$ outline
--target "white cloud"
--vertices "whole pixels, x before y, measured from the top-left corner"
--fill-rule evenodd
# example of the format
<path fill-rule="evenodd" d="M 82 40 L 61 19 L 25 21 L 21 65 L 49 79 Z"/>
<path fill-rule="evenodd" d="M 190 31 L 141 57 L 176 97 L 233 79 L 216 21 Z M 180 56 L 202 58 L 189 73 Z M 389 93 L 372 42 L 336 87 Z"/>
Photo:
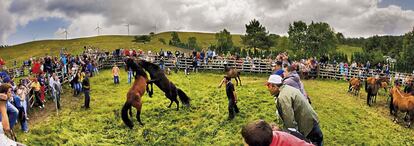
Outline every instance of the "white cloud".
<path fill-rule="evenodd" d="M 205 31 L 216 32 L 224 28 L 233 33 L 244 33 L 246 23 L 255 18 L 262 22 L 271 33 L 286 34 L 289 24 L 298 20 L 304 20 L 305 22 L 318 21 L 328 22 L 335 30 L 341 32 L 350 37 L 369 36 L 376 34 L 386 34 L 399 35 L 411 30 L 414 23 L 414 12 L 410 10 L 403 10 L 397 6 L 390 6 L 383 8 L 378 7 L 379 0 L 261 0 L 206 0 L 202 1 L 188 0 L 166 0 L 162 1 L 142 0 L 119 0 L 107 1 L 93 0 L 89 1 L 79 0 L 13 0 L 1 0 L 0 5 L 0 16 L 2 20 L 0 24 L 0 41 L 4 43 L 8 36 L 14 32 L 17 26 L 24 26 L 30 21 L 47 17 L 57 17 L 62 18 L 69 22 L 68 32 L 70 37 L 76 37 L 96 35 L 95 29 L 98 22 L 103 29 L 101 34 L 127 34 L 125 24 L 130 23 L 131 34 L 145 34 L 155 30 L 157 25 L 157 32 L 174 30 L 189 31 Z M 63 30 L 56 30 L 57 34 Z"/>

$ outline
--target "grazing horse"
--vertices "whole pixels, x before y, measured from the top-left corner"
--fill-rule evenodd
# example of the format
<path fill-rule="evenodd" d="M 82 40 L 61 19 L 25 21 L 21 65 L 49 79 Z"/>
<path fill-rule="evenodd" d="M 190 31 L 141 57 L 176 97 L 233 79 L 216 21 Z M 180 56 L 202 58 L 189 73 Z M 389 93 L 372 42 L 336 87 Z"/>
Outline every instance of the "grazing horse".
<path fill-rule="evenodd" d="M 175 86 L 166 76 L 163 70 L 162 71 L 158 65 L 157 65 L 144 60 L 140 60 L 138 64 L 141 66 L 150 74 L 151 80 L 147 82 L 147 86 L 151 84 L 151 90 L 149 93 L 150 97 L 152 96 L 153 92 L 153 88 L 152 84 L 155 83 L 165 94 L 165 95 L 171 102 L 168 107 L 169 109 L 174 101 L 175 102 L 177 106 L 177 110 L 179 110 L 179 102 L 177 99 L 177 95 L 178 95 L 182 103 L 188 107 L 190 106 L 190 98 L 180 89 Z"/>
<path fill-rule="evenodd" d="M 232 67 L 228 67 L 226 63 L 224 66 L 224 70 L 226 74 L 226 76 L 231 78 L 235 78 L 236 82 L 236 87 L 240 81 L 240 86 L 242 86 L 241 80 L 240 77 L 240 70 L 239 72 L 236 68 Z"/>
<path fill-rule="evenodd" d="M 378 93 L 379 88 L 380 88 L 382 83 L 384 82 L 388 83 L 389 81 L 390 80 L 386 77 L 381 77 L 378 79 L 373 78 L 375 77 L 368 77 L 366 81 L 365 82 L 365 90 L 367 93 L 367 102 L 368 106 L 371 106 L 373 102 L 376 102 L 376 97 Z"/>
<path fill-rule="evenodd" d="M 353 92 L 355 96 L 358 95 L 359 95 L 359 93 L 362 83 L 361 85 L 361 80 L 358 78 L 351 78 L 349 82 L 348 92 Z"/>
<path fill-rule="evenodd" d="M 145 93 L 147 85 L 148 79 L 146 72 L 140 67 L 135 63 L 133 59 L 128 59 L 126 62 L 126 66 L 136 72 L 135 79 L 135 80 L 132 86 L 129 90 L 127 94 L 127 99 L 122 109 L 122 119 L 125 124 L 130 128 L 132 129 L 133 127 L 133 122 L 129 119 L 127 111 L 129 110 L 130 114 L 131 117 L 132 115 L 131 106 L 135 107 L 137 109 L 137 113 L 136 117 L 138 121 L 142 126 L 143 124 L 141 121 L 140 116 L 142 105 L 142 97 Z"/>
<path fill-rule="evenodd" d="M 390 106 L 390 114 L 393 115 L 394 115 L 394 122 L 396 122 L 398 118 L 398 111 L 405 112 L 407 112 L 406 117 L 407 118 L 408 116 L 408 121 L 409 121 L 407 126 L 410 127 L 412 122 L 414 118 L 414 96 L 407 94 L 401 93 L 401 92 L 398 87 L 394 87 L 390 90 L 391 100 L 389 108 Z"/>

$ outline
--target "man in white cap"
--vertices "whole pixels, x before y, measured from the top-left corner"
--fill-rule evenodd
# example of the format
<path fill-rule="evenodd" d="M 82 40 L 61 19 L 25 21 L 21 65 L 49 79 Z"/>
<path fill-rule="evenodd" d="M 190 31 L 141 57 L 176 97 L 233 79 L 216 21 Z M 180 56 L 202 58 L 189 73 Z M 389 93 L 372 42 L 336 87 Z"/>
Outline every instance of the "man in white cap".
<path fill-rule="evenodd" d="M 305 99 L 303 94 L 297 89 L 288 85 L 284 85 L 282 81 L 283 79 L 278 75 L 271 75 L 268 80 L 266 85 L 271 95 L 274 96 L 278 114 L 282 120 L 285 128 L 288 129 L 296 129 L 314 144 L 317 145 L 322 145 L 323 141 L 323 136 L 322 132 L 319 127 L 318 117 L 316 113 L 311 106 Z"/>

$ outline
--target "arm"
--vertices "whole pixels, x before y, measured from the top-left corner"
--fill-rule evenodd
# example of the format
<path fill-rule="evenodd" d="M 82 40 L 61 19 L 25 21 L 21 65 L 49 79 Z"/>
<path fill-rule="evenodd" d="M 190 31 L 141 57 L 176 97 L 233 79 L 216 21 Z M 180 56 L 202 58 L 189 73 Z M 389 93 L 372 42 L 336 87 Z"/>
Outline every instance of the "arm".
<path fill-rule="evenodd" d="M 236 91 L 233 91 L 234 99 L 235 97 L 235 99 L 236 104 L 238 100 Z"/>
<path fill-rule="evenodd" d="M 288 95 L 282 94 L 284 95 L 279 95 L 279 101 L 280 103 L 278 108 L 280 108 L 282 112 L 280 116 L 282 117 L 285 128 L 295 128 L 296 130 L 296 125 L 293 123 L 295 123 L 294 118 L 294 114 L 293 107 L 291 107 L 292 103 L 291 99 Z"/>
<path fill-rule="evenodd" d="M 223 79 L 220 83 L 218 87 L 219 88 L 221 88 L 222 84 L 223 84 L 225 79 Z"/>
<path fill-rule="evenodd" d="M 1 98 L 0 103 L 0 111 L 2 119 L 2 124 L 4 132 L 7 133 L 9 131 L 10 131 L 9 121 L 8 118 L 6 106 L 6 101 L 1 99 L 6 98 L 7 98 L 7 95 L 5 94 L 0 94 Z"/>

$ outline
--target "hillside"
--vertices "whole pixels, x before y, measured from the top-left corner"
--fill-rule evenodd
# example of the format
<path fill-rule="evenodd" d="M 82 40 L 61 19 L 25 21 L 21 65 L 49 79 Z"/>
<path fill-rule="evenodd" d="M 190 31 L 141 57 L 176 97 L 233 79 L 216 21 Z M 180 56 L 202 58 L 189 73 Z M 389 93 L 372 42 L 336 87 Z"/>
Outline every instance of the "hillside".
<path fill-rule="evenodd" d="M 134 36 L 113 35 L 101 36 L 90 37 L 84 38 L 80 38 L 65 40 L 45 40 L 29 42 L 8 47 L 0 49 L 0 58 L 5 59 L 7 63 L 11 63 L 16 59 L 20 64 L 24 59 L 28 59 L 32 56 L 45 56 L 45 54 L 50 54 L 57 55 L 60 49 L 63 47 L 67 48 L 70 53 L 76 54 L 80 53 L 83 49 L 84 46 L 93 46 L 98 47 L 105 50 L 114 50 L 118 48 L 133 48 L 137 49 L 157 51 L 161 48 L 165 50 L 179 50 L 186 51 L 186 50 L 172 46 L 168 45 L 168 42 L 171 38 L 171 32 L 165 32 L 154 35 L 150 43 L 137 43 L 133 42 Z M 177 32 L 182 42 L 187 42 L 189 37 L 197 37 L 197 42 L 201 47 L 205 48 L 212 44 L 216 44 L 215 33 L 184 32 Z M 233 35 L 233 41 L 236 46 L 241 46 L 240 42 L 241 40 L 240 35 Z M 158 39 L 163 38 L 167 43 L 166 45 L 162 44 Z"/>

